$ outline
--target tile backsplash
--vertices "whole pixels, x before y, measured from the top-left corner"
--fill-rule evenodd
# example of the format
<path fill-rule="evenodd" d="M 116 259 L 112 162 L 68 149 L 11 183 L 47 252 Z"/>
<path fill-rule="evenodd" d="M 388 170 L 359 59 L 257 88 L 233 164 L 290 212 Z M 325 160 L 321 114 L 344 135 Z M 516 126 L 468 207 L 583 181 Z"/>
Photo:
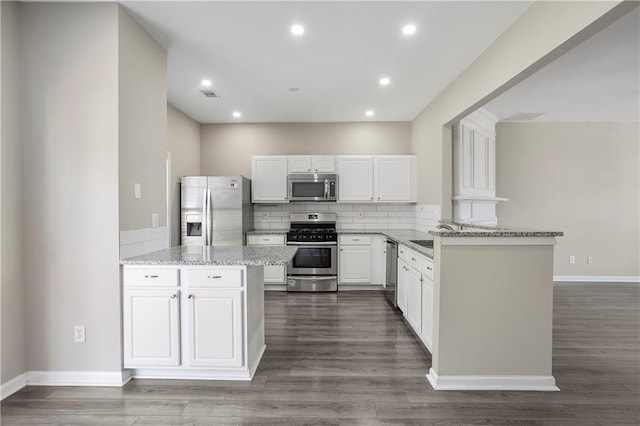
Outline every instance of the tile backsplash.
<path fill-rule="evenodd" d="M 254 204 L 254 228 L 259 229 L 277 229 L 288 230 L 290 226 L 289 217 L 291 212 L 300 211 L 337 212 L 337 229 L 413 229 L 425 232 L 429 229 L 434 229 L 436 224 L 440 217 L 440 207 L 436 205 L 394 204 L 370 204 L 366 203 L 360 204 L 327 203 L 315 202 L 298 202 L 285 204 Z"/>

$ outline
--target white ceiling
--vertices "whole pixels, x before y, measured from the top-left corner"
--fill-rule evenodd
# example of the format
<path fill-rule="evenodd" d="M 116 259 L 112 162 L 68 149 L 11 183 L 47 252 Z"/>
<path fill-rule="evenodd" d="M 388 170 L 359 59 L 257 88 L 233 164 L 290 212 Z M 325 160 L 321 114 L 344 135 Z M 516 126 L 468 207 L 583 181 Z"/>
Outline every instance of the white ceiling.
<path fill-rule="evenodd" d="M 640 9 L 637 8 L 539 71 L 486 105 L 485 108 L 495 114 L 503 121 L 565 122 L 606 121 L 639 121 L 640 112 Z"/>
<path fill-rule="evenodd" d="M 201 123 L 264 122 L 410 121 L 514 21 L 529 5 L 531 1 L 514 1 L 328 2 L 195 2 L 123 1 L 124 5 L 168 51 L 168 98 L 171 103 Z M 209 78 L 220 98 L 206 98 L 200 91 L 200 80 Z M 417 26 L 417 32 L 409 38 L 400 33 L 402 26 L 410 22 Z M 304 25 L 306 32 L 302 37 L 294 37 L 289 30 L 294 22 Z M 382 88 L 377 81 L 383 76 L 389 76 L 391 84 Z M 232 111 L 242 111 L 241 119 L 232 118 Z M 364 112 L 370 108 L 376 114 L 366 118 Z"/>

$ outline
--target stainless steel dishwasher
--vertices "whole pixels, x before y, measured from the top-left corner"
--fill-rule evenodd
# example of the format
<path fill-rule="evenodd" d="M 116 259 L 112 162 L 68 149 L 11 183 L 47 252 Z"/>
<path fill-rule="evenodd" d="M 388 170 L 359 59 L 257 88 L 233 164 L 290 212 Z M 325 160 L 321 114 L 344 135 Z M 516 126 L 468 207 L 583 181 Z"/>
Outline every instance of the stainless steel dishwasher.
<path fill-rule="evenodd" d="M 394 307 L 397 307 L 397 263 L 398 243 L 392 240 L 386 239 L 386 245 L 386 293 L 387 297 Z"/>

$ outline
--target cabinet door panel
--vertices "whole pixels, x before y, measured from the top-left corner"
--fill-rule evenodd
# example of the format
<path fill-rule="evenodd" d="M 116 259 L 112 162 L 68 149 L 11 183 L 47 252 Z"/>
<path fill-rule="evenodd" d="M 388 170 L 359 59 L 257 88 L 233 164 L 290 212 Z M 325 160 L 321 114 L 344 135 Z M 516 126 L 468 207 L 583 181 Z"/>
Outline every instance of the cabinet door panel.
<path fill-rule="evenodd" d="M 335 164 L 335 156 L 312 156 L 312 171 L 318 173 L 334 173 L 336 169 Z"/>
<path fill-rule="evenodd" d="M 422 289 L 421 274 L 409 266 L 408 277 L 407 309 L 408 313 L 407 317 L 410 324 L 416 333 L 420 336 L 422 321 L 421 317 L 422 311 Z"/>
<path fill-rule="evenodd" d="M 375 201 L 411 201 L 411 158 L 406 156 L 398 157 L 375 157 L 374 177 L 375 183 Z"/>
<path fill-rule="evenodd" d="M 311 156 L 288 156 L 288 169 L 289 173 L 306 173 L 311 172 Z"/>
<path fill-rule="evenodd" d="M 123 293 L 124 355 L 124 367 L 151 366 L 178 366 L 180 362 L 180 334 L 179 311 L 179 291 L 175 289 L 148 290 L 144 289 L 125 289 Z"/>
<path fill-rule="evenodd" d="M 403 312 L 404 316 L 408 315 L 407 306 L 408 283 L 409 279 L 408 274 L 409 268 L 405 261 L 398 259 L 397 274 L 398 275 L 397 282 L 397 304 L 399 309 Z"/>
<path fill-rule="evenodd" d="M 481 191 L 487 189 L 487 159 L 488 137 L 477 131 L 473 131 L 473 188 Z"/>
<path fill-rule="evenodd" d="M 189 366 L 212 367 L 241 367 L 244 361 L 242 340 L 243 334 L 242 291 L 236 290 L 200 290 L 189 292 L 188 302 Z"/>
<path fill-rule="evenodd" d="M 338 158 L 338 173 L 339 177 L 338 190 L 338 201 L 373 201 L 373 164 L 372 157 L 354 157 L 352 158 Z"/>
<path fill-rule="evenodd" d="M 264 267 L 264 283 L 272 283 L 285 284 L 285 273 L 286 267 L 279 265 L 268 265 Z"/>
<path fill-rule="evenodd" d="M 287 177 L 287 157 L 281 156 L 267 156 L 263 157 L 253 157 L 252 166 L 252 200 L 255 202 L 263 202 L 267 201 L 284 203 L 288 202 Z"/>
<path fill-rule="evenodd" d="M 423 280 L 422 293 L 422 334 L 423 340 L 430 351 L 432 351 L 433 347 L 434 321 L 434 287 L 433 283 L 430 279 L 426 278 Z"/>
<path fill-rule="evenodd" d="M 344 246 L 340 248 L 339 255 L 339 282 L 347 284 L 352 283 L 371 283 L 371 248 L 368 244 L 367 246 Z"/>

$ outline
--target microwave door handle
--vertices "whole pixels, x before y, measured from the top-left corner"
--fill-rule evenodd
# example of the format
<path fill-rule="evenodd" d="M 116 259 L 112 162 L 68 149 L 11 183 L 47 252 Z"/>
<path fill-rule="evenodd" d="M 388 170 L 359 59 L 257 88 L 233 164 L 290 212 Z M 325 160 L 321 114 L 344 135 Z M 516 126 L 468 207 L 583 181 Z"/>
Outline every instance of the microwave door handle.
<path fill-rule="evenodd" d="M 328 199 L 329 197 L 329 181 L 327 180 L 325 180 L 324 185 L 324 199 Z"/>

